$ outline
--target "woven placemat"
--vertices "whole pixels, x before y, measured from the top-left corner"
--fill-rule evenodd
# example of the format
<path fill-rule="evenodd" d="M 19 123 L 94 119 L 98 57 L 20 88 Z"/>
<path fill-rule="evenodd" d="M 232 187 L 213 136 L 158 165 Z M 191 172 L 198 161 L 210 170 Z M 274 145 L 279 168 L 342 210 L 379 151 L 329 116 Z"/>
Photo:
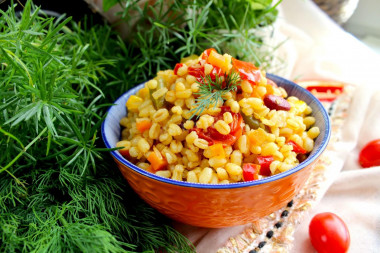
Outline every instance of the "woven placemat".
<path fill-rule="evenodd" d="M 326 150 L 316 164 L 309 178 L 304 187 L 293 200 L 281 209 L 251 224 L 240 234 L 230 238 L 225 245 L 216 252 L 220 253 L 247 253 L 269 252 L 273 253 L 288 252 L 291 250 L 294 240 L 294 233 L 297 226 L 303 219 L 303 218 L 310 210 L 322 197 L 324 193 L 329 169 L 332 165 L 335 144 L 340 141 L 342 129 L 346 118 L 348 109 L 353 96 L 354 86 L 340 83 L 339 85 L 344 87 L 339 92 L 334 99 L 325 100 L 326 94 L 320 93 L 314 93 L 321 101 L 327 110 L 331 119 L 332 129 L 331 139 Z M 331 90 L 326 90 L 327 93 L 331 94 Z"/>

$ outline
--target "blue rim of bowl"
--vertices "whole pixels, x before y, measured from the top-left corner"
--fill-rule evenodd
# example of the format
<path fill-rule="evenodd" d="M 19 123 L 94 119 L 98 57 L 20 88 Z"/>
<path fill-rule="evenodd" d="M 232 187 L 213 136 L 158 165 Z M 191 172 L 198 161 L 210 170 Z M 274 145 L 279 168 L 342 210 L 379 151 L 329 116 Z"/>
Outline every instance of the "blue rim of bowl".
<path fill-rule="evenodd" d="M 165 183 L 178 186 L 194 188 L 209 189 L 229 189 L 247 187 L 260 185 L 284 178 L 295 173 L 311 164 L 323 153 L 327 146 L 331 135 L 331 126 L 328 114 L 321 102 L 307 90 L 300 86 L 294 83 L 298 89 L 302 89 L 311 96 L 320 109 L 322 108 L 321 112 L 324 119 L 325 119 L 326 137 L 316 151 L 300 164 L 284 172 L 258 180 L 244 182 L 240 182 L 228 184 L 212 184 L 190 183 L 191 182 L 173 180 L 168 178 L 161 177 L 140 168 L 123 157 L 116 150 L 110 151 L 112 156 L 120 162 L 138 173 L 155 180 Z M 107 148 L 113 148 L 108 141 L 105 135 L 105 124 L 108 118 L 108 114 L 102 124 L 101 129 L 102 138 Z M 267 78 L 272 79 L 269 77 L 286 82 L 293 82 L 284 78 L 271 74 L 267 73 Z M 119 97 L 113 104 L 118 104 L 119 100 L 123 99 L 124 95 L 132 91 L 129 90 Z M 107 111 L 107 115 L 112 107 L 112 105 Z"/>

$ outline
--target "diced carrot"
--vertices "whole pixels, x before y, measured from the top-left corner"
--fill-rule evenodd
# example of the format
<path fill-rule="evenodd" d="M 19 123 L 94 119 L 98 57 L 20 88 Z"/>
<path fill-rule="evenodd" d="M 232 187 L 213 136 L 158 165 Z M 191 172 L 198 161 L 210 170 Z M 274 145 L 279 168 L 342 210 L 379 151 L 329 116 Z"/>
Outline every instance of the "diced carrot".
<path fill-rule="evenodd" d="M 152 125 L 152 122 L 149 120 L 141 120 L 143 121 L 136 122 L 136 128 L 142 133 L 147 130 L 149 130 Z"/>
<path fill-rule="evenodd" d="M 157 149 L 154 148 L 154 152 L 151 152 L 148 157 L 147 160 L 150 162 L 151 166 L 151 167 L 154 171 L 163 170 L 168 164 L 166 160 Z"/>
<path fill-rule="evenodd" d="M 216 157 L 214 156 L 225 158 L 225 152 L 223 148 L 223 144 L 219 143 L 217 144 L 215 144 L 211 146 L 210 147 L 211 152 L 213 157 Z"/>

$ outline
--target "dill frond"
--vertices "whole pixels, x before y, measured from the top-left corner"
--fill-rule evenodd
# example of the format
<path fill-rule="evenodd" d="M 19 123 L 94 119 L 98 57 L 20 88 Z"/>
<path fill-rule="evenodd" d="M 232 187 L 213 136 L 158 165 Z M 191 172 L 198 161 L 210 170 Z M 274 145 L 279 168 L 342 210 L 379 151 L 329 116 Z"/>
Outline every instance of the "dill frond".
<path fill-rule="evenodd" d="M 196 81 L 199 85 L 199 91 L 194 94 L 200 97 L 196 98 L 194 107 L 190 111 L 191 115 L 190 119 L 196 116 L 199 117 L 207 109 L 211 108 L 215 108 L 218 104 L 223 103 L 224 97 L 228 92 L 232 92 L 237 90 L 237 88 L 240 84 L 240 77 L 238 73 L 232 71 L 232 73 L 219 76 L 220 75 L 215 75 L 215 81 L 209 74 L 202 78 L 202 82 Z"/>

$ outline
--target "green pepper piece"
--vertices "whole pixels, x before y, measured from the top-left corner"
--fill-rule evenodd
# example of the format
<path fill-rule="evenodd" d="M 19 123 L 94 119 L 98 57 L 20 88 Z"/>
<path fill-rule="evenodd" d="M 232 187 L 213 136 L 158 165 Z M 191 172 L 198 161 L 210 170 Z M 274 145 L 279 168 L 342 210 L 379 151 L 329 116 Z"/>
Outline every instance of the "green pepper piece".
<path fill-rule="evenodd" d="M 249 125 L 251 129 L 258 129 L 260 127 L 260 123 L 259 120 L 258 120 L 252 116 L 249 116 L 245 115 L 242 111 L 241 114 L 245 123 Z"/>
<path fill-rule="evenodd" d="M 165 87 L 163 78 L 158 78 L 156 79 L 157 83 L 157 87 L 154 89 L 149 89 L 150 97 L 156 110 L 157 110 L 163 107 L 164 105 L 165 100 L 165 96 L 162 96 L 157 99 L 154 99 L 152 95 L 154 92 L 160 89 Z"/>

